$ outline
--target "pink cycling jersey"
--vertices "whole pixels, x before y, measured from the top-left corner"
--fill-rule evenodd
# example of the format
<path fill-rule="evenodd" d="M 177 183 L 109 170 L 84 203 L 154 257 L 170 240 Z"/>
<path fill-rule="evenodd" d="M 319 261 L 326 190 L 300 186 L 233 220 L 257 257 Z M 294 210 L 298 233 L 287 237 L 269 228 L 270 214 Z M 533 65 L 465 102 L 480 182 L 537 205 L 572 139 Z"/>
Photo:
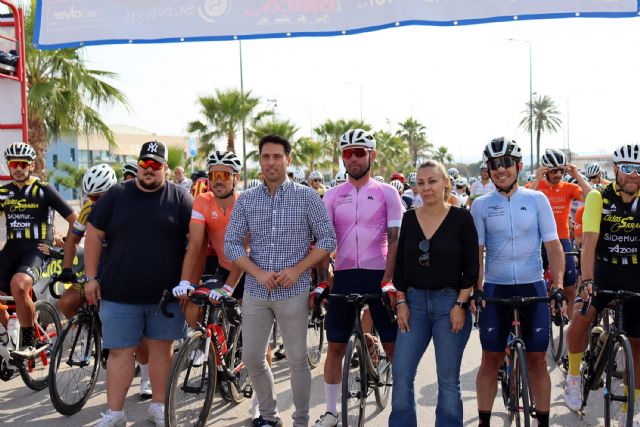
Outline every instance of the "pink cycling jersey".
<path fill-rule="evenodd" d="M 385 270 L 388 246 L 387 235 L 388 227 L 400 227 L 403 213 L 402 203 L 397 190 L 390 185 L 371 180 L 358 190 L 348 181 L 329 190 L 325 193 L 323 200 L 335 229 L 337 240 L 337 249 L 334 268 L 338 270 L 354 269 Z"/>

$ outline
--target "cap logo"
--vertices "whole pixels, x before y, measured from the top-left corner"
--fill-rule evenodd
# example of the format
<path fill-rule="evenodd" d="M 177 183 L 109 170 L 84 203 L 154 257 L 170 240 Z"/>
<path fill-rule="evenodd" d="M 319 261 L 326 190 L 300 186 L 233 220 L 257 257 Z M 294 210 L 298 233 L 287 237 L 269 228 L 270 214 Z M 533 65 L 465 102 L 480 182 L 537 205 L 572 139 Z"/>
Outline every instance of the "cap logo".
<path fill-rule="evenodd" d="M 158 144 L 154 142 L 153 142 L 148 145 L 148 151 L 151 153 L 157 153 L 158 148 Z"/>

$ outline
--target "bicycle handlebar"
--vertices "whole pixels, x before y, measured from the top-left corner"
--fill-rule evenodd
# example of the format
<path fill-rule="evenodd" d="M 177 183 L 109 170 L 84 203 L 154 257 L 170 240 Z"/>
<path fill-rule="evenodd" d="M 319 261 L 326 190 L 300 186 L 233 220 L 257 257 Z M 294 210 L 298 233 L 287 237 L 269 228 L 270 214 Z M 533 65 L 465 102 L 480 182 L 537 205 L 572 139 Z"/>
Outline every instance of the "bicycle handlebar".
<path fill-rule="evenodd" d="M 516 309 L 518 309 L 528 305 L 539 303 L 548 303 L 554 299 L 547 296 L 535 296 L 531 297 L 515 296 L 508 298 L 482 298 L 481 301 L 485 301 L 487 303 L 506 306 Z M 482 303 L 476 305 L 477 312 L 473 326 L 478 327 L 480 315 L 482 308 Z"/>
<path fill-rule="evenodd" d="M 54 289 L 54 287 L 55 283 L 59 282 L 59 275 L 53 275 L 48 283 L 47 283 L 46 287 L 48 287 L 50 295 L 55 299 L 60 299 L 61 295 L 57 294 Z M 71 282 L 77 284 L 86 284 L 87 282 L 86 277 L 78 277 L 74 275 Z"/>
<path fill-rule="evenodd" d="M 329 297 L 336 297 L 334 298 L 345 299 L 349 303 L 355 304 L 359 306 L 363 306 L 367 301 L 372 300 L 380 299 L 383 303 L 385 309 L 389 318 L 392 323 L 396 321 L 396 316 L 391 305 L 390 298 L 385 294 L 378 293 L 364 294 L 353 293 L 349 294 L 338 294 L 330 293 Z"/>
<path fill-rule="evenodd" d="M 156 315 L 158 315 L 161 310 L 163 312 L 162 313 L 165 317 L 169 318 L 173 318 L 174 314 L 168 311 L 167 308 L 167 304 L 170 296 L 172 295 L 170 290 L 167 289 L 163 290 L 163 291 L 161 299 L 157 307 L 156 311 Z"/>
<path fill-rule="evenodd" d="M 632 291 L 617 289 L 619 290 L 598 289 L 594 284 L 592 292 L 588 301 L 583 304 L 581 311 L 581 315 L 585 316 L 588 310 L 592 303 L 593 296 L 599 294 L 605 296 L 612 296 L 614 300 L 618 300 L 623 302 L 630 299 L 636 298 L 640 298 L 640 294 Z"/>

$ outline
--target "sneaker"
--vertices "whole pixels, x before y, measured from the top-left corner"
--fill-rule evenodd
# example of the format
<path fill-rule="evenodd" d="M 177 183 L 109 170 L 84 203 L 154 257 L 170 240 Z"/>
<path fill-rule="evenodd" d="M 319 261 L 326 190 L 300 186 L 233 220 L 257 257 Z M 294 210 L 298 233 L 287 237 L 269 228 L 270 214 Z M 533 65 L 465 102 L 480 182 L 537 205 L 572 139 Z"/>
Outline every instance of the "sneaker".
<path fill-rule="evenodd" d="M 618 421 L 618 426 L 621 427 L 626 427 L 627 423 L 627 416 L 626 412 L 622 412 L 619 416 Z M 634 420 L 632 424 L 633 427 L 640 427 L 640 423 Z"/>
<path fill-rule="evenodd" d="M 200 349 L 199 349 L 192 351 L 192 352 L 190 357 L 192 361 L 192 366 L 197 367 L 199 367 L 203 365 L 205 361 L 205 357 L 204 352 Z"/>
<path fill-rule="evenodd" d="M 582 407 L 582 392 L 581 377 L 579 376 L 567 375 L 565 387 L 564 392 L 564 400 L 567 407 L 573 411 L 579 411 Z"/>
<path fill-rule="evenodd" d="M 314 427 L 332 427 L 337 426 L 338 422 L 338 417 L 330 412 L 327 412 L 323 415 L 315 422 Z"/>
<path fill-rule="evenodd" d="M 140 384 L 140 397 L 143 398 L 148 398 L 152 397 L 152 391 L 151 384 L 150 380 L 142 380 Z"/>
<path fill-rule="evenodd" d="M 114 415 L 110 409 L 105 413 L 101 413 L 102 418 L 95 427 L 126 427 L 126 417 L 123 411 L 118 415 Z"/>
<path fill-rule="evenodd" d="M 35 340 L 35 328 L 21 328 L 22 338 L 20 345 L 20 348 L 15 350 L 10 353 L 11 357 L 16 359 L 21 360 L 32 358 L 36 355 Z"/>
<path fill-rule="evenodd" d="M 152 403 L 149 407 L 147 415 L 147 419 L 153 423 L 158 426 L 164 426 L 165 424 L 164 408 L 164 404 L 154 404 Z"/>
<path fill-rule="evenodd" d="M 277 417 L 276 419 L 272 421 L 270 420 L 266 420 L 261 416 L 252 421 L 252 427 L 283 427 L 283 423 L 281 419 Z"/>

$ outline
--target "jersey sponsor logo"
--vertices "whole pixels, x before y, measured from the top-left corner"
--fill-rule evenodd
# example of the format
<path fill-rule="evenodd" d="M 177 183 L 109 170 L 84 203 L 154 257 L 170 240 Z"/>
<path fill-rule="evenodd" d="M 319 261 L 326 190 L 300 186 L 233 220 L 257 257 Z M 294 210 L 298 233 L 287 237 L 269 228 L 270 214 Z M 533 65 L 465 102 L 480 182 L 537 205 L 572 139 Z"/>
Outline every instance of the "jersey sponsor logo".
<path fill-rule="evenodd" d="M 538 333 L 542 331 L 544 329 L 542 328 L 534 328 L 536 333 Z"/>
<path fill-rule="evenodd" d="M 527 211 L 527 210 L 526 206 L 522 206 L 520 209 L 523 211 Z"/>
<path fill-rule="evenodd" d="M 19 212 L 24 211 L 28 209 L 36 209 L 40 206 L 38 203 L 27 203 L 26 199 L 8 199 L 3 204 L 7 212 Z"/>
<path fill-rule="evenodd" d="M 373 195 L 372 197 L 371 195 L 366 198 L 369 200 L 374 200 Z"/>
<path fill-rule="evenodd" d="M 351 203 L 353 202 L 353 198 L 351 194 L 349 193 L 345 194 L 340 195 L 336 202 L 336 206 L 339 206 L 343 204 Z"/>
<path fill-rule="evenodd" d="M 214 218 L 218 218 L 219 215 L 218 215 L 217 211 L 213 210 L 211 212 L 211 217 Z"/>
<path fill-rule="evenodd" d="M 505 214 L 505 210 L 503 206 L 497 205 L 492 205 L 494 206 L 489 206 L 487 207 L 488 211 L 488 217 L 493 217 L 504 216 Z"/>
<path fill-rule="evenodd" d="M 9 224 L 12 229 L 25 229 L 30 227 L 31 223 L 27 222 L 19 222 L 16 220 L 15 220 Z"/>
<path fill-rule="evenodd" d="M 637 242 L 639 238 L 639 236 L 633 235 L 618 235 L 606 233 L 604 235 L 604 240 L 613 242 L 617 242 L 630 243 Z"/>
<path fill-rule="evenodd" d="M 623 254 L 623 255 L 636 254 L 638 253 L 638 248 L 636 247 L 621 247 L 619 244 L 612 247 L 607 248 L 610 253 Z"/>
<path fill-rule="evenodd" d="M 487 327 L 489 328 L 486 328 L 487 332 L 489 333 L 493 332 L 496 328 L 491 327 Z"/>
<path fill-rule="evenodd" d="M 23 220 L 30 221 L 34 219 L 34 217 L 28 214 L 20 213 L 19 214 L 13 213 L 14 214 L 9 213 L 5 216 L 10 220 Z"/>
<path fill-rule="evenodd" d="M 621 231 L 629 233 L 640 229 L 640 223 L 634 221 L 634 217 L 630 216 L 624 217 L 612 214 L 608 214 L 603 217 L 602 221 L 614 223 L 609 230 L 614 233 Z"/>

